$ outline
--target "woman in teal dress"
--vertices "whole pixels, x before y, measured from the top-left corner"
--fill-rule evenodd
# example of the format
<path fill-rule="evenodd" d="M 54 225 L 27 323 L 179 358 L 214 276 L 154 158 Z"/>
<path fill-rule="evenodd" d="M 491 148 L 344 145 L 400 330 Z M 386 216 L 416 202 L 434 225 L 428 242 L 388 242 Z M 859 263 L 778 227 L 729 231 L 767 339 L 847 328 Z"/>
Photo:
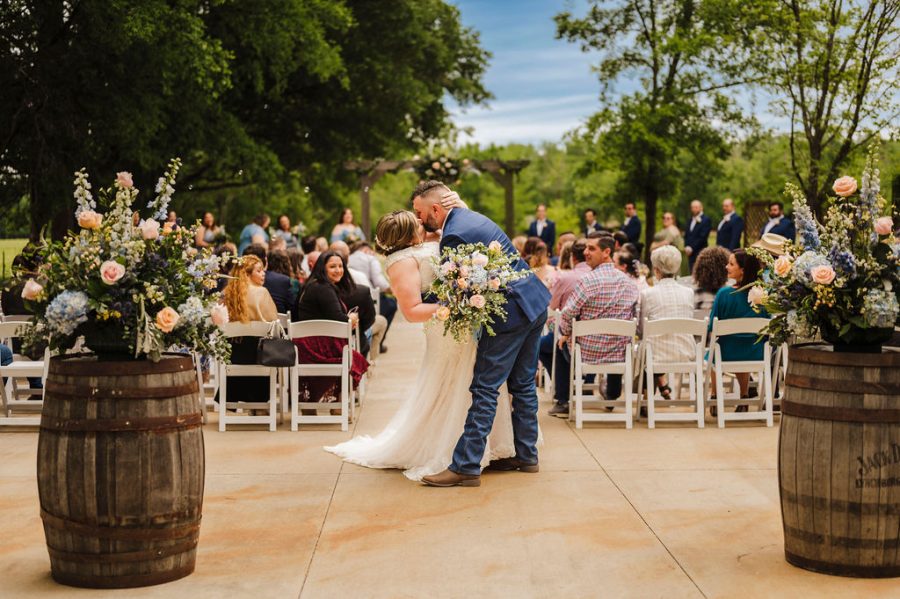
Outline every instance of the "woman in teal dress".
<path fill-rule="evenodd" d="M 714 318 L 721 320 L 740 318 L 768 318 L 768 314 L 763 310 L 759 313 L 755 312 L 749 302 L 748 295 L 750 291 L 738 289 L 757 280 L 761 267 L 759 261 L 742 249 L 737 249 L 730 256 L 726 267 L 729 278 L 735 280 L 735 285 L 722 287 L 716 294 L 709 318 L 709 328 L 711 332 Z M 765 341 L 758 341 L 756 334 L 736 334 L 718 339 L 723 361 L 755 361 L 763 359 Z M 748 397 L 749 373 L 736 373 L 740 388 L 741 397 Z M 713 390 L 716 383 L 713 372 Z"/>

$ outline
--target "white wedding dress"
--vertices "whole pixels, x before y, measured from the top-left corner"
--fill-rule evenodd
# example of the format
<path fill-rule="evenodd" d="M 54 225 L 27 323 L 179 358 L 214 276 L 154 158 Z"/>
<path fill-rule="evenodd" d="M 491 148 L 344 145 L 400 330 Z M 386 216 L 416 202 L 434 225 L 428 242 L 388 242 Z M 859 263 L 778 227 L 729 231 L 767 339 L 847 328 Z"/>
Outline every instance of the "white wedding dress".
<path fill-rule="evenodd" d="M 364 435 L 325 449 L 349 462 L 371 468 L 400 468 L 408 478 L 418 481 L 424 476 L 439 473 L 451 464 L 453 450 L 463 431 L 471 400 L 470 388 L 477 347 L 474 340 L 459 344 L 449 335 L 444 337 L 442 325 L 431 324 L 424 327 L 426 347 L 419 373 L 411 391 L 385 429 L 375 437 Z M 504 385 L 499 395 L 496 415 L 481 464 L 484 468 L 491 460 L 515 456 L 510 400 Z M 398 251 L 387 257 L 385 270 L 397 261 L 412 258 L 418 262 L 424 295 L 434 278 L 432 259 L 438 255 L 438 243 L 430 242 Z"/>

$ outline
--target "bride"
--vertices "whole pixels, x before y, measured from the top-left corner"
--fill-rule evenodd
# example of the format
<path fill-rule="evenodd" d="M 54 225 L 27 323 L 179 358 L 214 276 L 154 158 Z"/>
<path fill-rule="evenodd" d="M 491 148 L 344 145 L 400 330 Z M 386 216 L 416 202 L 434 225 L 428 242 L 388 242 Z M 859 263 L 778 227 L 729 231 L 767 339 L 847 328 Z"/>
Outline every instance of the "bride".
<path fill-rule="evenodd" d="M 470 388 L 477 347 L 473 339 L 459 344 L 450 336 L 443 336 L 443 327 L 437 322 L 424 326 L 426 349 L 417 379 L 411 391 L 385 429 L 375 437 L 364 435 L 325 449 L 352 463 L 372 468 L 399 468 L 410 479 L 418 481 L 423 477 L 441 472 L 451 463 L 453 450 L 463 431 L 471 400 Z M 376 228 L 376 245 L 387 256 L 385 266 L 400 309 L 408 322 L 419 323 L 430 320 L 436 309 L 436 304 L 424 303 L 423 296 L 428 290 L 435 276 L 432 261 L 439 255 L 438 242 L 425 240 L 425 233 L 415 215 L 409 211 L 396 211 L 381 218 Z M 481 464 L 483 469 L 490 461 L 515 456 L 515 450 L 509 396 L 503 387 L 500 394 L 494 423 Z"/>

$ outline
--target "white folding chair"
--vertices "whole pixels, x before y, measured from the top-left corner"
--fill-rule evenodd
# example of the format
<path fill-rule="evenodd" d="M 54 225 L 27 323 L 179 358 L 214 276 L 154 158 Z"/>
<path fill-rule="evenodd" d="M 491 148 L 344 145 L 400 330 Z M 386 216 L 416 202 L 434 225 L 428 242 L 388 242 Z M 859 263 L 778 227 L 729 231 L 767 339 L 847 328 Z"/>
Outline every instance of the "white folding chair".
<path fill-rule="evenodd" d="M 27 314 L 16 314 L 8 315 L 4 314 L 2 317 L 2 322 L 31 322 L 34 316 Z"/>
<path fill-rule="evenodd" d="M 785 380 L 788 362 L 788 343 L 783 343 L 776 349 L 773 360 L 773 372 L 772 377 L 773 393 L 773 411 L 775 410 L 774 403 L 778 401 L 779 407 L 783 400 L 785 389 Z"/>
<path fill-rule="evenodd" d="M 22 384 L 23 379 L 32 378 L 46 379 L 46 367 L 49 354 L 46 349 L 43 360 L 30 360 L 18 354 L 13 354 L 13 362 L 5 366 L 0 365 L 0 376 L 6 379 L 5 384 L 0 384 L 0 401 L 2 409 L 0 416 L 0 425 L 11 426 L 39 426 L 43 399 L 43 389 L 32 389 L 26 384 Z M 0 340 L 12 350 L 13 340 L 21 338 L 27 328 L 31 326 L 28 322 L 21 320 L 0 323 Z M 29 414 L 26 416 L 16 416 L 15 414 Z M 37 399 L 31 399 L 36 395 L 41 396 Z"/>
<path fill-rule="evenodd" d="M 537 386 L 539 388 L 543 387 L 545 391 L 552 392 L 553 386 L 553 379 L 552 372 L 555 371 L 555 357 L 556 351 L 554 350 L 551 365 L 539 364 Z M 560 311 L 548 308 L 548 317 L 546 322 L 542 331 L 542 336 L 549 334 L 552 330 L 554 338 L 554 348 L 556 348 L 555 342 L 558 340 L 558 325 L 557 318 Z"/>
<path fill-rule="evenodd" d="M 279 398 L 276 387 L 279 368 L 250 364 L 218 363 L 219 402 L 219 431 L 224 432 L 228 424 L 268 424 L 271 432 L 276 430 L 279 410 L 278 403 Z M 269 377 L 269 398 L 267 402 L 246 402 L 228 398 L 228 378 L 263 376 Z M 274 323 L 262 322 L 253 322 L 247 323 L 233 322 L 220 326 L 226 338 L 245 337 L 267 337 Z M 227 410 L 258 410 L 268 408 L 268 414 L 262 416 L 229 414 Z"/>
<path fill-rule="evenodd" d="M 710 341 L 710 348 L 707 372 L 716 374 L 716 400 L 718 427 L 724 428 L 726 420 L 764 420 L 767 426 L 773 426 L 773 403 L 771 377 L 772 373 L 771 348 L 767 341 L 763 341 L 763 359 L 750 361 L 723 361 L 719 341 L 723 337 L 739 334 L 752 334 L 755 338 L 770 321 L 766 318 L 744 318 L 720 320 L 714 317 Z M 726 396 L 724 377 L 726 373 L 733 374 L 743 373 L 756 374 L 759 382 L 758 389 L 759 400 L 740 398 L 740 392 Z M 759 411 L 735 412 L 725 412 L 725 406 L 749 405 L 756 404 Z"/>
<path fill-rule="evenodd" d="M 362 407 L 364 398 L 366 392 L 368 377 L 368 371 L 362 377 L 356 390 L 351 390 L 350 395 L 352 400 L 351 405 L 351 420 L 355 415 L 355 405 Z M 366 333 L 360 331 L 360 327 L 356 326 L 352 330 L 350 346 L 352 350 L 362 354 L 361 336 Z"/>
<path fill-rule="evenodd" d="M 627 429 L 631 429 L 633 424 L 633 341 L 636 331 L 636 320 L 601 319 L 583 321 L 573 320 L 571 337 L 573 349 L 570 388 L 570 409 L 574 404 L 576 428 L 581 429 L 584 421 L 608 421 L 625 422 Z M 628 339 L 625 356 L 623 362 L 590 364 L 583 361 L 579 339 L 595 335 L 623 336 Z M 600 395 L 586 394 L 584 377 L 591 374 L 598 378 L 595 384 L 599 385 L 599 375 L 622 374 L 622 400 L 603 400 Z M 607 411 L 584 413 L 584 402 L 605 408 L 624 407 L 624 412 Z"/>
<path fill-rule="evenodd" d="M 642 348 L 644 369 L 646 377 L 646 392 L 648 428 L 655 428 L 656 421 L 696 421 L 699 428 L 704 428 L 705 416 L 704 353 L 706 345 L 708 320 L 683 319 L 679 318 L 665 318 L 645 322 L 643 328 Z M 663 361 L 653 355 L 651 339 L 670 335 L 683 335 L 691 337 L 693 345 L 693 359 L 680 361 Z M 680 400 L 681 383 L 677 385 L 674 399 L 661 401 L 661 405 L 676 407 L 689 406 L 695 408 L 691 411 L 670 411 L 656 412 L 657 400 L 654 388 L 656 375 L 667 374 L 671 380 L 677 374 L 680 382 L 682 375 L 688 376 L 689 400 Z M 642 395 L 639 388 L 637 396 L 638 418 L 640 418 Z"/>
<path fill-rule="evenodd" d="M 290 376 L 291 414 L 291 431 L 298 431 L 299 424 L 340 423 L 342 431 L 348 431 L 353 403 L 351 399 L 353 383 L 350 372 L 352 364 L 352 347 L 354 335 L 351 325 L 347 322 L 324 320 L 312 320 L 291 323 L 288 332 L 289 337 L 293 339 L 312 337 L 331 337 L 345 341 L 340 364 L 299 363 L 292 368 Z M 329 410 L 337 404 L 332 403 L 304 402 L 300 396 L 300 377 L 338 377 L 340 388 L 340 415 L 331 415 Z M 316 409 L 316 415 L 301 415 L 300 409 Z M 324 415 L 317 414 L 320 409 L 327 409 L 328 413 Z"/>
<path fill-rule="evenodd" d="M 553 350 L 551 362 L 551 367 L 548 378 L 549 380 L 549 387 L 545 385 L 545 390 L 553 394 L 555 387 L 554 378 L 556 374 L 557 351 L 560 334 L 560 325 L 562 317 L 562 311 L 557 309 L 558 310 L 549 310 L 548 317 L 548 323 L 552 317 L 553 327 Z"/>

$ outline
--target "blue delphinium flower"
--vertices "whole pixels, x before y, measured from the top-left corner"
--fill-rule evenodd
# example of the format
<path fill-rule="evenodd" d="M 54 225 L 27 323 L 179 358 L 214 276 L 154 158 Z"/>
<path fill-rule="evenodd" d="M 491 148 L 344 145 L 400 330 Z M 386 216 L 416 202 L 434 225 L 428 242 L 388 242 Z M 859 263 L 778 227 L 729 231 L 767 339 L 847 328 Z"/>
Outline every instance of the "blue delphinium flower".
<path fill-rule="evenodd" d="M 49 326 L 64 335 L 71 335 L 79 325 L 87 321 L 88 297 L 85 293 L 78 291 L 63 291 L 51 301 L 46 310 L 46 316 Z"/>
<path fill-rule="evenodd" d="M 833 246 L 829 253 L 828 258 L 838 275 L 851 279 L 857 275 L 857 267 L 856 260 L 853 254 L 845 250 L 841 250 L 838 246 Z"/>

